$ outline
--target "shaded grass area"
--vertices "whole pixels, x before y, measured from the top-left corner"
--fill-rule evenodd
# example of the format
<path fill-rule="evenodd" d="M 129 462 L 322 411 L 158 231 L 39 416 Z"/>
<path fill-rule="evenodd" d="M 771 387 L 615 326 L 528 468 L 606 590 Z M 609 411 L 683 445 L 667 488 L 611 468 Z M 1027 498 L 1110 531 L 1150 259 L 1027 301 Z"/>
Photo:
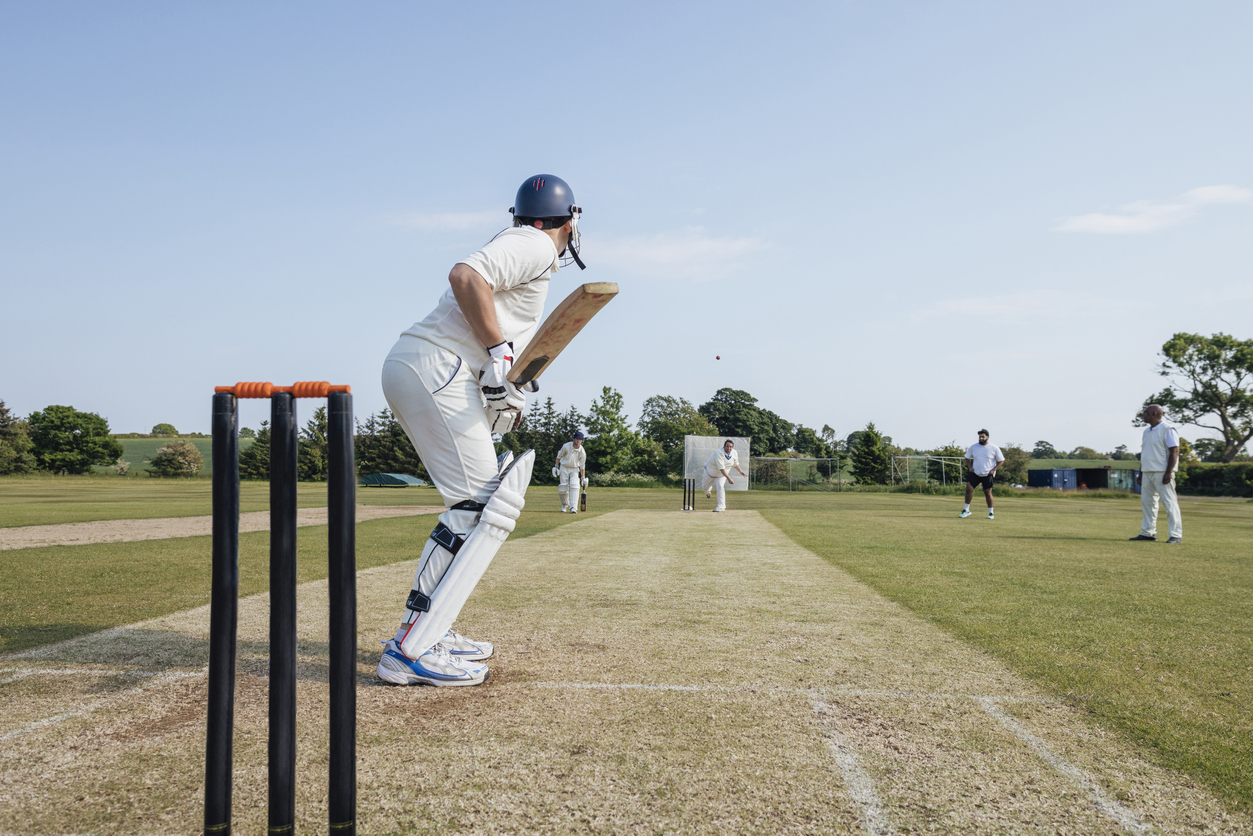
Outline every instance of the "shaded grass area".
<path fill-rule="evenodd" d="M 763 508 L 763 514 L 797 542 L 949 632 L 1009 663 L 1013 668 L 1159 754 L 1161 763 L 1199 778 L 1235 809 L 1253 811 L 1253 594 L 1253 505 L 1234 500 L 1184 501 L 1185 543 L 1180 547 L 1126 541 L 1138 531 L 1139 502 L 998 500 L 998 520 L 957 519 L 953 501 L 922 497 L 847 495 L 824 508 Z"/>

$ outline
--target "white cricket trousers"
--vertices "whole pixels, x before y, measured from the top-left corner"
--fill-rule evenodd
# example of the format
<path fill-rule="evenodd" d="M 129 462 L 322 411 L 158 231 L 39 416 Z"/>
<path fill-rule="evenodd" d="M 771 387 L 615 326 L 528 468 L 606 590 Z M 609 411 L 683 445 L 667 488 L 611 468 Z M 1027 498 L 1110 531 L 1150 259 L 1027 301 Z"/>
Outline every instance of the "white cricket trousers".
<path fill-rule="evenodd" d="M 1159 497 L 1166 509 L 1169 537 L 1182 539 L 1181 514 L 1173 481 L 1166 484 L 1162 484 L 1163 471 L 1150 471 L 1141 473 L 1141 493 L 1143 516 L 1141 534 L 1145 536 L 1156 536 Z"/>
<path fill-rule="evenodd" d="M 466 539 L 479 522 L 479 511 L 452 509 L 452 505 L 469 500 L 485 504 L 499 485 L 497 459 L 475 372 L 459 357 L 420 338 L 406 335 L 400 338 L 385 361 L 382 372 L 382 386 L 388 405 L 412 442 L 446 506 L 439 520 L 461 537 Z M 422 555 L 413 585 L 416 590 L 424 572 L 442 576 L 447 567 L 429 564 L 435 541 L 428 540 L 419 549 Z M 415 614 L 407 609 L 401 623 L 411 621 Z"/>
<path fill-rule="evenodd" d="M 706 493 L 710 491 L 711 486 L 716 486 L 716 493 L 717 497 L 716 506 L 716 510 L 722 511 L 726 509 L 725 494 L 726 477 L 720 475 L 716 476 L 709 475 L 708 471 L 704 471 L 704 476 L 702 484 L 702 488 Z"/>
<path fill-rule="evenodd" d="M 563 509 L 569 507 L 577 510 L 578 501 L 581 489 L 581 484 L 578 468 L 568 468 L 563 466 L 559 468 L 559 484 L 558 489 Z"/>

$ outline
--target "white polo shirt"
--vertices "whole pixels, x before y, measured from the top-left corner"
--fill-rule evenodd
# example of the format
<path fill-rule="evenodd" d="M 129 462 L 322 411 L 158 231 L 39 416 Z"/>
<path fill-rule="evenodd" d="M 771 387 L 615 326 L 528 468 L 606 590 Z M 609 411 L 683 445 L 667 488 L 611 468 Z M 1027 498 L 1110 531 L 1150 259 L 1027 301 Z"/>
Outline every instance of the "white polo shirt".
<path fill-rule="evenodd" d="M 513 343 L 515 356 L 519 356 L 536 331 L 543 311 L 550 278 L 558 267 L 558 255 L 554 242 L 545 232 L 530 227 L 517 227 L 503 230 L 479 250 L 461 261 L 478 272 L 492 289 L 497 320 L 504 338 Z M 489 360 L 488 351 L 479 341 L 461 312 L 452 289 L 448 286 L 432 313 L 402 333 L 424 339 L 459 356 L 468 362 L 471 368 L 478 369 Z"/>
<path fill-rule="evenodd" d="M 989 441 L 986 445 L 975 442 L 966 452 L 965 458 L 972 461 L 973 470 L 977 476 L 985 476 L 999 463 L 1005 460 L 1003 453 L 996 445 Z"/>
<path fill-rule="evenodd" d="M 720 470 L 725 470 L 729 475 L 733 468 L 738 468 L 738 456 L 737 451 L 733 448 L 729 456 L 721 449 L 714 451 L 705 464 L 705 470 L 708 475 L 715 478 L 721 476 Z"/>
<path fill-rule="evenodd" d="M 572 440 L 564 444 L 558 453 L 558 457 L 561 467 L 579 470 L 584 470 L 586 459 L 586 452 L 585 447 L 581 445 L 576 449 Z"/>
<path fill-rule="evenodd" d="M 1142 448 L 1140 460 L 1141 470 L 1145 472 L 1165 472 L 1169 463 L 1169 447 L 1179 447 L 1179 435 L 1176 428 L 1161 421 L 1156 427 L 1146 427 L 1142 437 Z"/>

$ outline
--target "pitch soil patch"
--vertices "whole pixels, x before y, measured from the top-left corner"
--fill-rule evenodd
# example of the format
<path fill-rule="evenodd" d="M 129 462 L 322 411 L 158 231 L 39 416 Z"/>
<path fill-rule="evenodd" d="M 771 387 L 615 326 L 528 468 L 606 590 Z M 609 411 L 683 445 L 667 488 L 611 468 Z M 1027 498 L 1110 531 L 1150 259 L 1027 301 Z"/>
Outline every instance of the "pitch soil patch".
<path fill-rule="evenodd" d="M 362 831 L 389 833 L 915 833 L 1241 833 L 1252 827 L 1187 779 L 1151 764 L 1143 753 L 1012 673 L 796 545 L 754 511 L 714 514 L 621 510 L 506 544 L 463 612 L 458 628 L 498 646 L 487 684 L 464 690 L 381 686 L 373 675 L 380 640 L 392 636 L 416 566 L 412 561 L 359 573 L 359 817 Z M 196 833 L 201 829 L 207 607 L 1 658 L 0 832 Z M 259 595 L 241 601 L 235 748 L 234 823 L 239 833 L 265 830 L 267 597 Z M 320 580 L 300 587 L 297 827 L 305 833 L 325 830 L 326 696 L 326 584 Z"/>

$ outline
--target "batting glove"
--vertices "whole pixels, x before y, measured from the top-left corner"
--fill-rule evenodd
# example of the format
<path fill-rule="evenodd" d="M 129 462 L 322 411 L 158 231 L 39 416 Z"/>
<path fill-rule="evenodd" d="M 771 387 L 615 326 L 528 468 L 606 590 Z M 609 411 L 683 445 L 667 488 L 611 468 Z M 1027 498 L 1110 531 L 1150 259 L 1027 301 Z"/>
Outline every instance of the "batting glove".
<path fill-rule="evenodd" d="M 499 388 L 504 386 L 508 375 L 513 363 L 513 351 L 512 344 L 506 341 L 488 348 L 489 360 L 482 368 L 479 373 L 479 384 L 485 390 L 489 388 Z"/>
<path fill-rule="evenodd" d="M 584 488 L 588 486 L 588 479 L 585 475 L 581 480 L 581 484 Z"/>

